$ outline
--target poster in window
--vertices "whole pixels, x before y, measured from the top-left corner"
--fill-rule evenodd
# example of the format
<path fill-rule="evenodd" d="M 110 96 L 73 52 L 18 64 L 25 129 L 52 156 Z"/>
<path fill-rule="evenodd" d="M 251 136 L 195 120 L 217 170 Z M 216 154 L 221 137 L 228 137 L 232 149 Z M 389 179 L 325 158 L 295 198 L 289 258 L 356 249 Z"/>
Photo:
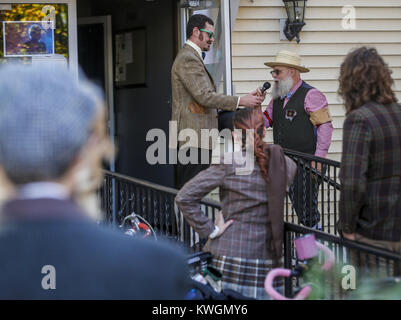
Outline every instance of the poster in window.
<path fill-rule="evenodd" d="M 4 52 L 4 57 L 17 57 L 43 55 L 54 55 L 54 33 L 53 22 L 31 21 L 3 21 L 3 30 Z"/>
<path fill-rule="evenodd" d="M 145 27 L 117 32 L 115 35 L 115 83 L 116 87 L 146 86 L 146 31 Z"/>

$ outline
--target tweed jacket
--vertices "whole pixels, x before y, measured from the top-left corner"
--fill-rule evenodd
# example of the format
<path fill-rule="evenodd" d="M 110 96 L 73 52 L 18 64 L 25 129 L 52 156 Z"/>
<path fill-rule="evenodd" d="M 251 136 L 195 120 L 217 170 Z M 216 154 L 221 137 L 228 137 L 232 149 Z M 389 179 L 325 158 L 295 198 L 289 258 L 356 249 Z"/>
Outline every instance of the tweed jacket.
<path fill-rule="evenodd" d="M 369 103 L 349 113 L 345 121 L 343 129 L 343 144 L 342 159 L 340 171 L 340 177 L 342 189 L 340 197 L 339 210 L 339 229 L 346 233 L 357 233 L 374 240 L 401 241 L 401 108 L 400 104 L 384 105 Z"/>
<path fill-rule="evenodd" d="M 203 249 L 215 255 L 254 259 L 270 259 L 279 257 L 282 251 L 283 229 L 283 209 L 285 193 L 291 183 L 296 171 L 296 165 L 291 159 L 287 165 L 281 146 L 275 145 L 269 145 L 270 150 L 268 175 L 270 180 L 269 185 L 262 175 L 259 165 L 255 161 L 253 156 L 251 160 L 252 165 L 239 161 L 245 158 L 244 153 L 238 152 L 225 154 L 228 160 L 225 165 L 223 156 L 219 164 L 213 164 L 207 169 L 202 171 L 196 176 L 185 184 L 176 197 L 176 202 L 188 222 L 202 238 L 208 237 L 214 229 L 214 222 L 202 212 L 198 202 L 212 190 L 219 187 L 222 212 L 225 221 L 234 220 L 233 224 L 219 237 L 208 241 Z"/>
<path fill-rule="evenodd" d="M 173 64 L 171 72 L 172 92 L 172 122 L 176 121 L 178 133 L 182 130 L 189 128 L 194 130 L 197 136 L 191 139 L 187 138 L 188 142 L 187 147 L 192 147 L 208 149 L 213 149 L 212 138 L 201 139 L 201 129 L 217 129 L 218 124 L 217 113 L 217 109 L 228 110 L 235 110 L 237 106 L 238 97 L 232 96 L 228 96 L 216 93 L 216 88 L 212 77 L 207 70 L 201 58 L 194 48 L 185 44 L 178 54 Z M 170 135 L 169 144 L 170 148 L 177 149 L 177 136 L 171 133 L 172 128 L 170 126 Z M 180 147 L 186 142 L 178 141 Z"/>

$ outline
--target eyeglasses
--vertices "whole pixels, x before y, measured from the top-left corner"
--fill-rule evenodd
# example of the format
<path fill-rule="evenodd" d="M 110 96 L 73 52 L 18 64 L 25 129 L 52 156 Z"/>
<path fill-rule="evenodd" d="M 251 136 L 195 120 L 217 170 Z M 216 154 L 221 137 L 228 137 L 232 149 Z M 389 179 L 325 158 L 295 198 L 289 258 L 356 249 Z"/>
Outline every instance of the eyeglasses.
<path fill-rule="evenodd" d="M 209 39 L 215 38 L 215 36 L 214 32 L 208 31 L 210 30 L 202 29 L 198 29 L 201 31 L 208 33 Z"/>
<path fill-rule="evenodd" d="M 272 71 L 270 71 L 270 72 L 272 76 L 273 76 L 275 73 L 277 77 L 283 70 L 276 69 Z"/>

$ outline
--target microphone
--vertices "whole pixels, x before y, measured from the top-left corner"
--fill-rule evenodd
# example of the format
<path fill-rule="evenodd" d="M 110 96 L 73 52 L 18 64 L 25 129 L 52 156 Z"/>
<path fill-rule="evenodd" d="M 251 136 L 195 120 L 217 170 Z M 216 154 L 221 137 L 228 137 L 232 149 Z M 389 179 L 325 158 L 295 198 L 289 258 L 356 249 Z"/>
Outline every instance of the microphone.
<path fill-rule="evenodd" d="M 262 89 L 261 90 L 262 95 L 265 91 L 271 87 L 271 84 L 269 82 L 265 82 L 263 85 Z"/>

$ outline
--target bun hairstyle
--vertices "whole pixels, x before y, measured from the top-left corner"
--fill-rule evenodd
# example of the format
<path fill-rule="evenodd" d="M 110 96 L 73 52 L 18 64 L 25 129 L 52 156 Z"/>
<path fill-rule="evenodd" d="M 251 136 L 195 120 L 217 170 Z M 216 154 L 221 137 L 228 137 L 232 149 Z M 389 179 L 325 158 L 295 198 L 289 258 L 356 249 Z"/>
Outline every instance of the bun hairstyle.
<path fill-rule="evenodd" d="M 256 161 L 260 168 L 263 176 L 267 182 L 269 182 L 268 173 L 268 162 L 269 158 L 267 144 L 263 141 L 265 125 L 264 127 L 264 119 L 262 113 L 259 109 L 249 108 L 241 108 L 236 111 L 233 118 L 233 124 L 235 129 L 241 129 L 242 139 L 242 149 L 244 150 L 246 147 L 246 136 L 247 130 L 255 130 L 251 140 L 253 144 Z"/>

